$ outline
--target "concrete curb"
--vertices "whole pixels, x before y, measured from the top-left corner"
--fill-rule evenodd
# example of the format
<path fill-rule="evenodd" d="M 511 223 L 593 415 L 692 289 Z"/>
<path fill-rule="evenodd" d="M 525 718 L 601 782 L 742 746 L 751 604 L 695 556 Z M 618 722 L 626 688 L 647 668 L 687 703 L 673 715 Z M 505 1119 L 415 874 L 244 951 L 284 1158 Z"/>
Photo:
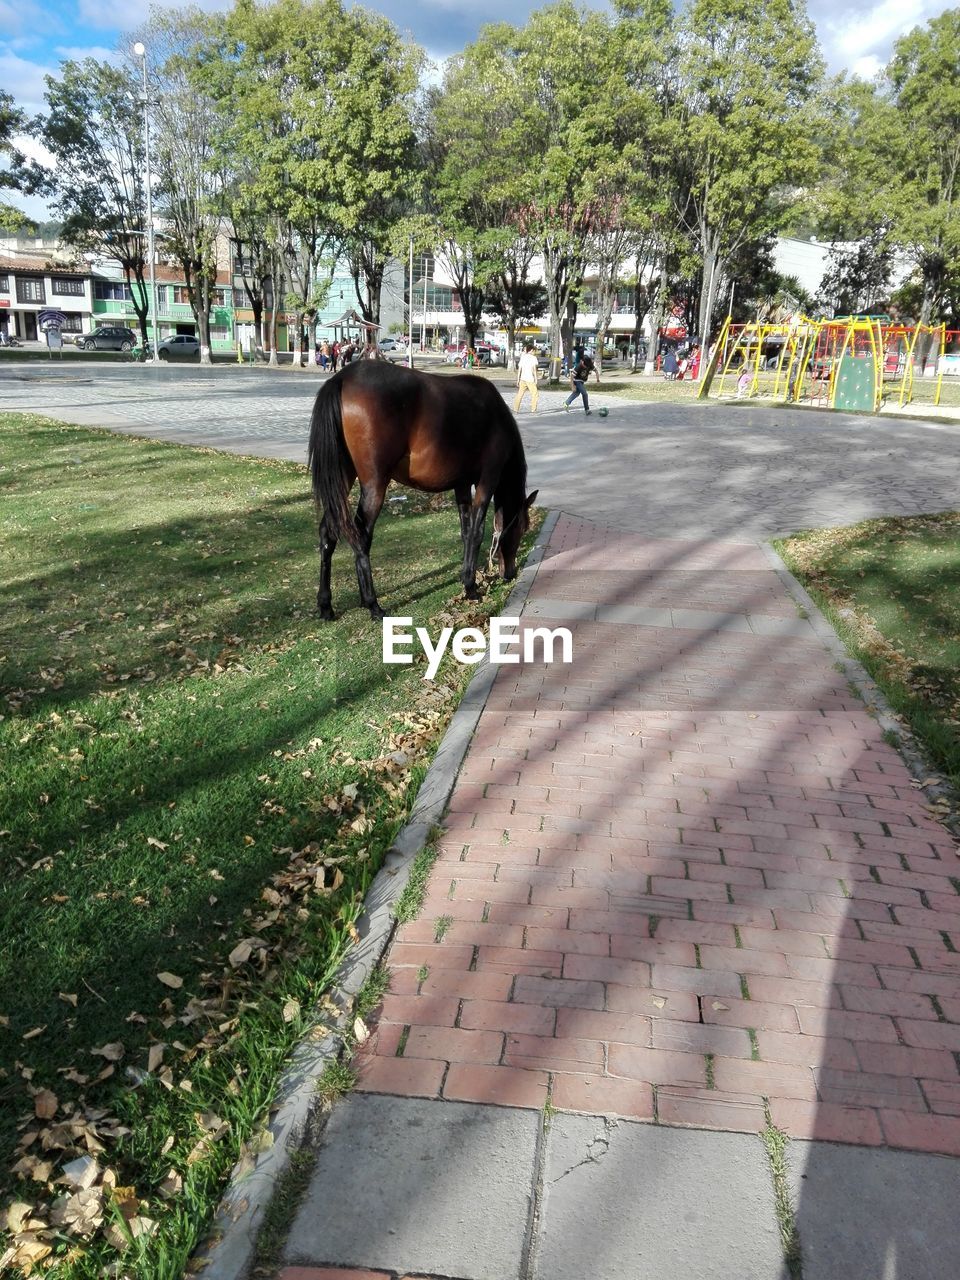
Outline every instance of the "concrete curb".
<path fill-rule="evenodd" d="M 344 1034 L 351 1023 L 354 999 L 385 953 L 394 933 L 393 905 L 406 886 L 413 862 L 443 815 L 460 768 L 498 670 L 484 658 L 467 687 L 417 795 L 408 821 L 396 838 L 368 892 L 362 916 L 355 922 L 359 937 L 338 971 L 330 995 L 341 1011 L 333 1032 L 316 1041 L 307 1036 L 297 1047 L 279 1083 L 267 1130 L 272 1142 L 245 1174 L 235 1165 L 206 1241 L 195 1251 L 195 1265 L 202 1268 L 203 1280 L 242 1280 L 251 1265 L 263 1219 L 278 1180 L 288 1168 L 293 1154 L 319 1135 L 323 1124 L 315 1085 L 327 1064 L 340 1058 Z M 520 614 L 560 513 L 551 513 L 546 519 L 505 606 L 504 617 Z"/>
<path fill-rule="evenodd" d="M 936 770 L 911 734 L 910 729 L 891 707 L 881 690 L 857 658 L 851 656 L 839 635 L 801 583 L 792 573 L 771 543 L 765 542 L 760 544 L 781 582 L 797 604 L 803 608 L 815 633 L 834 658 L 841 672 L 862 699 L 866 708 L 883 730 L 896 735 L 897 749 L 910 771 L 919 781 Z M 932 783 L 919 789 L 932 800 L 946 800 L 954 806 L 957 798 L 946 783 Z M 937 818 L 955 839 L 960 839 L 960 815 L 952 813 Z"/>

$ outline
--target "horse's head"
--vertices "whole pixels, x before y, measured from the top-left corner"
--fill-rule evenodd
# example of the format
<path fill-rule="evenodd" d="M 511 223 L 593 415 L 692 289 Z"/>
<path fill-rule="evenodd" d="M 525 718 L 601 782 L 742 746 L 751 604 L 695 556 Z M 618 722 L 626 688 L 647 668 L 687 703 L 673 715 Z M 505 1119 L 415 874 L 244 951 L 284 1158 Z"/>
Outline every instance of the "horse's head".
<path fill-rule="evenodd" d="M 508 504 L 495 510 L 493 534 L 490 553 L 490 562 L 497 561 L 502 577 L 509 581 L 516 577 L 516 557 L 521 539 L 530 527 L 529 511 L 538 496 L 538 490 L 526 496 L 513 511 Z"/>

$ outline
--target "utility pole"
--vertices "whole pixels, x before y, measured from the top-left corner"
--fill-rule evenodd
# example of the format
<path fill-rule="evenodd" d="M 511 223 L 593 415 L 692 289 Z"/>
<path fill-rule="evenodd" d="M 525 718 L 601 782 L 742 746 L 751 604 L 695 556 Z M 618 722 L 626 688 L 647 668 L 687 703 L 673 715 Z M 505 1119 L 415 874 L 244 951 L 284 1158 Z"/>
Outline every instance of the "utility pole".
<path fill-rule="evenodd" d="M 409 249 L 408 309 L 408 358 L 407 363 L 409 368 L 413 369 L 413 313 L 414 291 L 413 270 L 414 248 L 413 236 L 411 234 Z"/>

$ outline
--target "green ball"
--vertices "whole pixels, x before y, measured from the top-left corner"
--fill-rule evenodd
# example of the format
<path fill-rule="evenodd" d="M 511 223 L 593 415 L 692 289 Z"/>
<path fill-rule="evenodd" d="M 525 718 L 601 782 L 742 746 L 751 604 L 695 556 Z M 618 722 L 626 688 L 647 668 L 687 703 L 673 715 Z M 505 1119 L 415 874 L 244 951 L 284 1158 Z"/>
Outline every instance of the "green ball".
<path fill-rule="evenodd" d="M 609 412 L 607 408 L 601 408 L 598 410 L 598 414 L 600 417 L 604 417 L 608 416 L 608 412 Z"/>

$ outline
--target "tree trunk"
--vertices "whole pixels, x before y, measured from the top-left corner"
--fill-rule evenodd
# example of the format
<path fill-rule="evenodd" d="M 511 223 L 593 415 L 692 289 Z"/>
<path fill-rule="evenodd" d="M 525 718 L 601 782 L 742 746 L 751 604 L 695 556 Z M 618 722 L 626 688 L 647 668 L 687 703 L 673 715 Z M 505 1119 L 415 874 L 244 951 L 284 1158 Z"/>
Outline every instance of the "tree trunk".
<path fill-rule="evenodd" d="M 661 261 L 659 282 L 651 312 L 651 334 L 644 369 L 645 375 L 649 376 L 654 373 L 659 348 L 660 330 L 662 326 L 664 309 L 666 300 L 668 276 L 665 256 Z"/>
<path fill-rule="evenodd" d="M 303 315 L 299 310 L 295 312 L 294 333 L 293 358 L 293 363 L 295 370 L 301 367 L 302 345 Z"/>
<path fill-rule="evenodd" d="M 197 316 L 200 347 L 200 363 L 207 365 L 212 365 L 209 326 L 209 315 L 202 308 Z"/>
<path fill-rule="evenodd" d="M 307 361 L 307 367 L 316 370 L 319 366 L 317 356 L 316 331 L 316 313 L 312 312 L 307 319 L 307 336 L 308 340 Z"/>
<path fill-rule="evenodd" d="M 714 240 L 708 238 L 703 257 L 703 280 L 698 317 L 699 340 L 704 351 L 708 350 L 712 334 L 713 314 L 715 305 L 717 284 L 722 267 Z M 703 360 L 700 368 L 706 368 Z"/>
<path fill-rule="evenodd" d="M 269 354 L 268 363 L 270 367 L 278 367 L 277 334 L 278 327 L 277 322 L 277 310 L 275 304 L 269 308 L 268 327 Z"/>
<path fill-rule="evenodd" d="M 514 315 L 509 315 L 507 322 L 507 366 L 509 370 L 516 370 L 515 350 L 516 342 L 516 321 Z"/>

